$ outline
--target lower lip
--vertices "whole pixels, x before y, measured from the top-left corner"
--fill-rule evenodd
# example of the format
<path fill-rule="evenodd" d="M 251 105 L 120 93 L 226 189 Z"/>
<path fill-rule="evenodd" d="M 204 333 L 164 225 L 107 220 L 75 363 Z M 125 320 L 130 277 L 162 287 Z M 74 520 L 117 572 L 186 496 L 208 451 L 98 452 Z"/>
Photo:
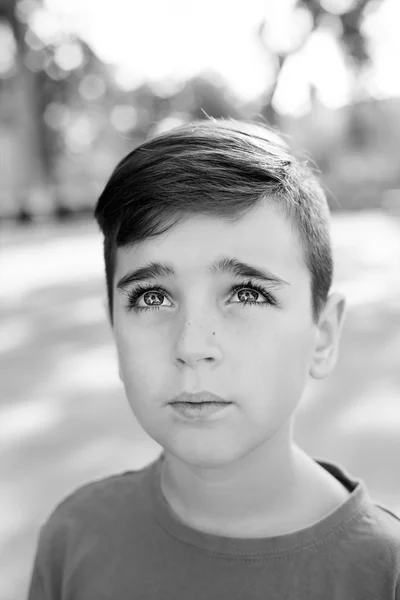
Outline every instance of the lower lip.
<path fill-rule="evenodd" d="M 180 415 L 188 419 L 194 419 L 198 420 L 203 419 L 210 419 L 210 418 L 223 413 L 232 403 L 223 403 L 215 402 L 205 403 L 191 403 L 180 402 L 171 404 L 173 410 Z"/>

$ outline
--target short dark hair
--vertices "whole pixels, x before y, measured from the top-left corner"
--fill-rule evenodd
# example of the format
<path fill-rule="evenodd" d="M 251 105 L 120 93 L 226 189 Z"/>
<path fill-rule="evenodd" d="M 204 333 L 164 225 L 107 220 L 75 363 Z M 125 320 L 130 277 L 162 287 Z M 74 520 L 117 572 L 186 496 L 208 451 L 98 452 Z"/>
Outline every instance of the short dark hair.
<path fill-rule="evenodd" d="M 333 265 L 329 224 L 330 213 L 324 190 L 306 160 L 296 158 L 284 140 L 274 131 L 261 123 L 219 119 L 211 119 L 192 122 L 160 134 L 144 142 L 129 153 L 117 164 L 96 204 L 94 216 L 104 236 L 104 254 L 109 316 L 113 324 L 113 284 L 117 248 L 131 245 L 164 233 L 190 215 L 208 215 L 236 222 L 262 202 L 271 202 L 290 223 L 303 251 L 305 263 L 311 275 L 312 317 L 316 323 L 326 302 L 332 281 Z"/>

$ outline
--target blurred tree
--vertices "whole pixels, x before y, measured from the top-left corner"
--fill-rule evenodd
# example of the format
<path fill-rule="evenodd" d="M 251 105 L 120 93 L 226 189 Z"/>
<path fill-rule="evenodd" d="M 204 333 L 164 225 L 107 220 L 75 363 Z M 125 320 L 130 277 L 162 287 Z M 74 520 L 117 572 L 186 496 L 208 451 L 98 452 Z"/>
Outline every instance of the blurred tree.
<path fill-rule="evenodd" d="M 372 7 L 376 9 L 383 0 L 350 0 L 344 3 L 333 0 L 297 0 L 294 4 L 291 17 L 297 25 L 296 34 L 288 35 L 283 43 L 276 40 L 273 35 L 274 15 L 264 18 L 258 29 L 258 39 L 264 51 L 268 64 L 273 64 L 272 75 L 270 79 L 270 84 L 262 105 L 261 114 L 273 125 L 279 125 L 279 115 L 274 107 L 273 100 L 279 81 L 288 58 L 300 52 L 305 46 L 313 33 L 326 23 L 327 18 L 336 19 L 339 32 L 338 41 L 345 57 L 348 68 L 352 74 L 353 84 L 353 99 L 357 100 L 366 91 L 360 88 L 360 74 L 362 70 L 369 62 L 370 58 L 367 41 L 361 25 L 367 10 Z M 364 129 L 363 124 L 358 122 L 356 112 L 351 120 L 352 136 L 354 140 L 362 137 Z M 312 92 L 312 84 L 310 84 L 310 100 L 316 97 Z"/>
<path fill-rule="evenodd" d="M 192 97 L 192 102 L 188 107 L 192 119 L 202 119 L 208 115 L 217 118 L 236 118 L 240 117 L 240 113 L 237 107 L 237 104 L 227 88 L 219 82 L 205 76 L 198 76 L 191 79 L 187 85 L 189 89 L 182 92 L 184 93 L 189 91 Z"/>
<path fill-rule="evenodd" d="M 16 69 L 13 83 L 15 88 L 15 100 L 17 104 L 15 112 L 17 119 L 15 126 L 15 135 L 18 146 L 17 154 L 18 158 L 19 188 L 16 192 L 16 198 L 19 204 L 19 220 L 24 221 L 30 221 L 32 217 L 29 205 L 39 197 L 44 198 L 48 197 L 47 177 L 43 148 L 43 137 L 42 122 L 38 111 L 37 94 L 37 75 L 28 69 L 25 61 L 27 50 L 25 41 L 26 25 L 16 18 L 16 0 L 0 0 L 0 18 L 8 24 L 13 34 L 16 44 Z"/>
<path fill-rule="evenodd" d="M 325 173 L 334 173 L 339 161 L 350 164 L 348 156 L 363 155 L 376 137 L 369 109 L 362 106 L 366 99 L 365 83 L 362 75 L 370 60 L 366 35 L 362 23 L 367 12 L 379 6 L 384 0 L 295 0 L 280 14 L 283 4 L 276 0 L 276 11 L 269 10 L 257 31 L 257 38 L 263 50 L 268 71 L 265 77 L 268 87 L 265 95 L 246 106 L 227 87 L 217 73 L 202 73 L 175 87 L 164 82 L 148 82 L 128 90 L 80 37 L 67 31 L 60 19 L 38 0 L 0 0 L 0 18 L 8 24 L 15 40 L 15 68 L 12 75 L 0 80 L 0 87 L 14 87 L 14 95 L 8 110 L 18 144 L 16 155 L 19 171 L 17 196 L 21 207 L 20 218 L 27 220 L 36 203 L 50 203 L 57 216 L 69 215 L 68 205 L 74 204 L 73 194 L 86 194 L 88 209 L 93 198 L 89 183 L 90 178 L 101 180 L 118 158 L 150 134 L 192 119 L 212 117 L 261 118 L 285 131 L 289 119 L 279 109 L 276 92 L 291 58 L 301 54 L 314 35 L 323 32 L 331 35 L 340 49 L 352 82 L 352 102 L 341 117 L 338 110 L 330 119 L 329 109 L 321 101 L 315 80 L 308 83 L 310 111 L 304 118 L 295 118 L 298 139 Z M 56 31 L 50 35 L 44 34 L 35 24 L 37 14 Z M 360 174 L 359 162 L 353 160 L 354 169 Z"/>
<path fill-rule="evenodd" d="M 59 178 L 59 161 L 67 156 L 66 139 L 74 135 L 84 138 L 86 129 L 89 138 L 96 128 L 93 124 L 94 116 L 85 119 L 85 114 L 91 108 L 93 99 L 102 94 L 102 82 L 97 73 L 104 73 L 105 67 L 85 42 L 76 36 L 63 32 L 53 35 L 51 40 L 40 39 L 32 26 L 36 14 L 45 10 L 40 0 L 32 2 L 12 0 L 0 0 L 0 19 L 10 27 L 15 43 L 15 66 L 11 76 L 2 82 L 3 90 L 6 86 L 12 103 L 8 118 L 17 146 L 13 153 L 18 161 L 18 179 L 12 193 L 19 206 L 18 219 L 23 222 L 30 222 L 35 214 L 53 214 L 60 219 L 71 215 L 70 199 L 63 198 Z M 68 117 L 72 112 L 80 124 L 71 132 L 74 122 Z M 83 81 L 87 74 L 97 74 L 90 80 Z M 97 85 L 101 92 L 93 89 Z"/>
<path fill-rule="evenodd" d="M 205 73 L 191 78 L 179 89 L 169 93 L 156 85 L 143 84 L 131 92 L 127 99 L 135 108 L 137 115 L 136 122 L 129 131 L 130 138 L 138 142 L 142 141 L 149 136 L 170 128 L 184 122 L 195 119 L 202 119 L 210 117 L 217 118 L 240 118 L 241 114 L 235 98 L 219 78 L 214 74 Z"/>

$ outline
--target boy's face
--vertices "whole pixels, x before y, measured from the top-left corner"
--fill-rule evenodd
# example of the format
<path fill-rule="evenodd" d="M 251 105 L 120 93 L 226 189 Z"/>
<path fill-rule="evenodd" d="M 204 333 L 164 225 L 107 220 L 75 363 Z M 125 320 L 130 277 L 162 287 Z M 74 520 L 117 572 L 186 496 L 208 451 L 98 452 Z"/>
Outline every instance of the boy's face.
<path fill-rule="evenodd" d="M 129 248 L 118 248 L 114 285 L 114 333 L 118 355 L 120 373 L 128 400 L 138 421 L 147 433 L 167 451 L 187 463 L 206 466 L 226 464 L 239 459 L 269 441 L 287 422 L 299 402 L 309 374 L 323 377 L 327 373 L 311 373 L 318 352 L 329 354 L 329 345 L 335 345 L 335 334 L 340 326 L 340 315 L 331 309 L 330 330 L 313 323 L 310 277 L 299 246 L 291 227 L 272 206 L 263 205 L 235 224 L 207 216 L 191 217 L 164 234 Z M 204 390 L 217 394 L 231 403 L 215 419 L 186 419 L 175 412 L 168 401 L 183 391 L 194 392 Z M 267 283 L 257 279 L 225 273 L 211 274 L 206 267 L 222 256 L 232 258 L 270 272 L 283 282 Z M 123 276 L 151 262 L 168 263 L 176 273 L 175 277 L 160 276 L 129 284 L 123 289 L 116 289 Z M 142 292 L 136 303 L 138 307 L 156 307 L 136 312 L 127 309 L 128 295 L 139 284 L 162 287 L 164 291 Z M 265 288 L 277 305 L 272 304 L 248 284 L 249 279 Z M 232 293 L 232 288 L 239 284 L 242 288 Z M 246 299 L 255 303 L 245 305 Z"/>

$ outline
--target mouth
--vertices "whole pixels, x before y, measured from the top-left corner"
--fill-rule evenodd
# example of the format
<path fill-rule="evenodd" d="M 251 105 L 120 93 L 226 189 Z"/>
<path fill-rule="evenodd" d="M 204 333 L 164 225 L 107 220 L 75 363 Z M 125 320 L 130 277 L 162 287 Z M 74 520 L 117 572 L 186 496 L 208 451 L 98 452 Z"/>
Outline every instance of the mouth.
<path fill-rule="evenodd" d="M 204 402 L 176 402 L 170 403 L 171 408 L 175 414 L 187 421 L 201 421 L 206 422 L 220 418 L 229 408 L 234 403 L 223 401 L 225 402 L 213 402 L 208 401 Z"/>
<path fill-rule="evenodd" d="M 195 393 L 183 392 L 177 396 L 173 398 L 169 403 L 174 405 L 178 404 L 193 405 L 201 405 L 206 404 L 217 405 L 230 404 L 232 403 L 217 395 L 207 391 L 202 391 Z"/>
<path fill-rule="evenodd" d="M 225 406 L 233 403 L 228 402 L 212 402 L 206 401 L 208 402 L 174 402 L 170 403 L 171 405 L 176 406 L 186 406 L 190 407 L 209 406 Z"/>

